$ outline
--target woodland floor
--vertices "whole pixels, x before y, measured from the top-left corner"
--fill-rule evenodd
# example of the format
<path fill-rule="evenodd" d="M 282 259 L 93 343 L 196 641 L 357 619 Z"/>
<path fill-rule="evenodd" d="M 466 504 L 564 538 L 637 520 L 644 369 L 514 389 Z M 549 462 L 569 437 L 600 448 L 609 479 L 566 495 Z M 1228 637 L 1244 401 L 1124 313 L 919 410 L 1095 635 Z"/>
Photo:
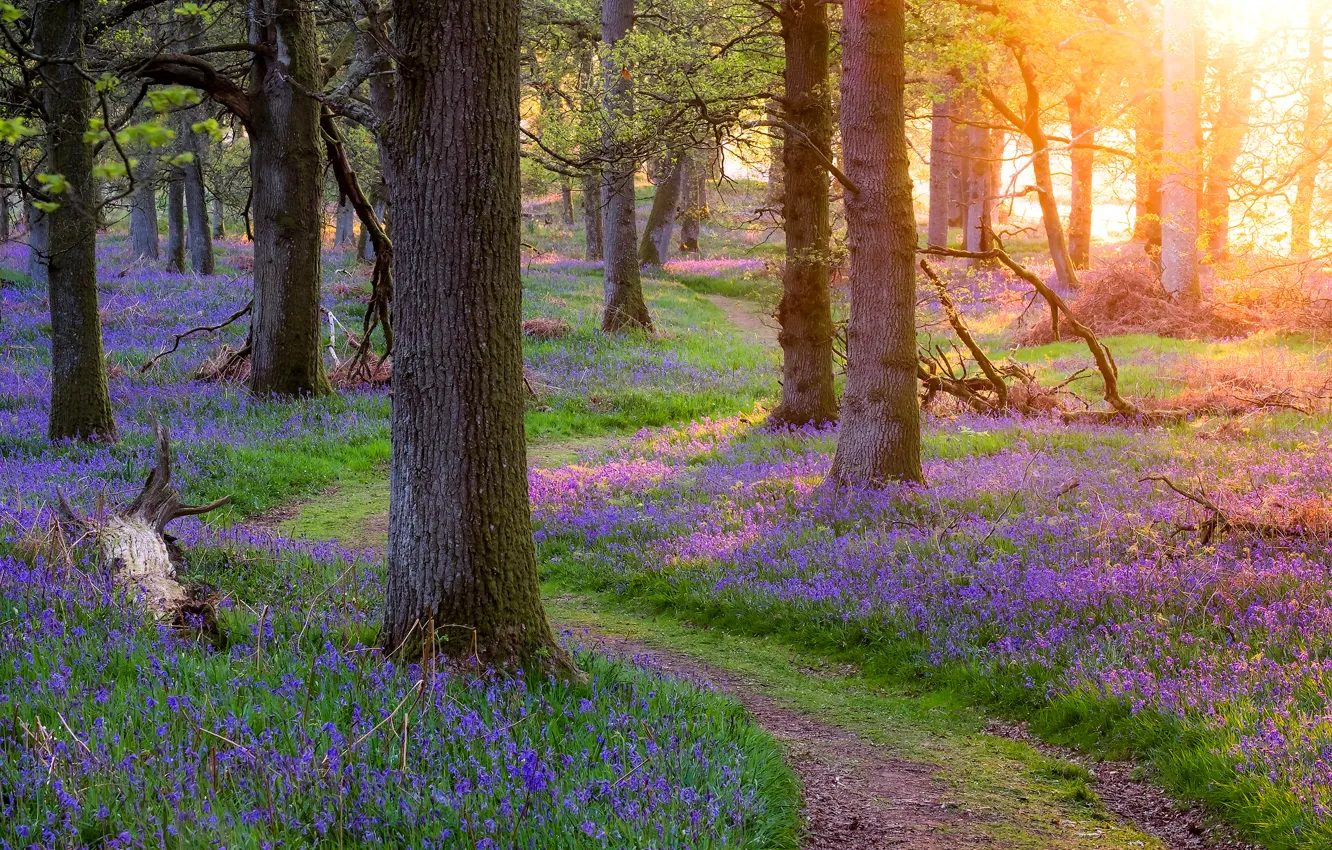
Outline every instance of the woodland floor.
<path fill-rule="evenodd" d="M 742 703 L 761 726 L 782 742 L 802 783 L 807 847 L 844 849 L 984 847 L 1072 848 L 1151 847 L 1185 850 L 1246 847 L 1195 807 L 1177 804 L 1128 762 L 1089 762 L 1075 752 L 1038 743 L 1021 725 L 1002 722 L 970 708 L 937 702 L 930 694 L 883 687 L 864 678 L 858 668 L 772 641 L 705 629 L 602 596 L 547 585 L 547 607 L 557 627 L 575 639 L 628 659 L 646 657 L 667 673 L 707 681 Z M 268 514 L 266 522 L 291 535 L 335 539 L 347 547 L 382 550 L 386 538 L 388 486 L 383 469 L 345 480 L 308 500 Z M 592 463 L 624 442 L 621 436 L 533 441 L 528 458 L 533 467 L 555 468 L 576 462 Z M 765 345 L 776 345 L 776 330 L 751 302 L 709 293 L 733 327 Z"/>

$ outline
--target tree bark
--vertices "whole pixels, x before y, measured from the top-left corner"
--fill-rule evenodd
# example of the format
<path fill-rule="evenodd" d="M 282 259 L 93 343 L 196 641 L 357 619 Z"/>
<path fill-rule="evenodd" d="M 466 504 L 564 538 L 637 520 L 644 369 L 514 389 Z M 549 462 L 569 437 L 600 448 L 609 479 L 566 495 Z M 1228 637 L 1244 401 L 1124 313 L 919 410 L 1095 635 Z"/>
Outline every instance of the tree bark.
<path fill-rule="evenodd" d="M 570 227 L 574 226 L 575 219 L 572 196 L 573 194 L 571 179 L 565 177 L 561 182 L 560 186 L 561 190 L 561 211 L 563 222 Z"/>
<path fill-rule="evenodd" d="M 1069 255 L 1075 268 L 1086 269 L 1090 267 L 1093 202 L 1095 123 L 1087 102 L 1092 92 L 1092 72 L 1084 69 L 1066 100 L 1069 114 L 1071 141 L 1070 159 L 1071 169 L 1071 205 L 1068 230 Z"/>
<path fill-rule="evenodd" d="M 50 221 L 46 214 L 32 205 L 30 196 L 24 194 L 25 217 L 28 223 L 27 239 L 29 248 L 26 265 L 26 275 L 34 285 L 48 286 L 49 282 L 48 266 L 49 244 L 49 227 Z"/>
<path fill-rule="evenodd" d="M 1135 214 L 1133 238 L 1144 243 L 1144 251 L 1159 265 L 1162 232 L 1161 227 L 1161 172 L 1163 108 L 1160 94 L 1149 93 L 1135 130 Z"/>
<path fill-rule="evenodd" d="M 1325 32 L 1323 17 L 1326 11 L 1326 0 L 1311 0 L 1308 9 L 1308 45 L 1305 94 L 1307 100 L 1301 140 L 1303 164 L 1298 173 L 1295 198 L 1291 208 L 1291 255 L 1299 260 L 1309 258 L 1312 237 L 1312 211 L 1317 178 L 1322 158 L 1317 154 L 1323 135 L 1322 127 L 1327 117 L 1325 55 Z"/>
<path fill-rule="evenodd" d="M 966 142 L 963 163 L 967 205 L 963 239 L 965 249 L 969 251 L 988 251 L 993 245 L 993 234 L 991 211 L 994 196 L 991 135 L 990 130 L 985 126 L 988 122 L 978 103 L 973 100 L 967 117 L 972 123 L 965 128 Z M 972 265 L 981 265 L 983 261 L 972 261 Z"/>
<path fill-rule="evenodd" d="M 197 274 L 208 275 L 214 273 L 214 257 L 203 175 L 203 164 L 204 148 L 199 135 L 192 130 L 188 113 L 184 113 L 181 130 L 185 137 L 184 149 L 193 155 L 193 160 L 182 165 L 184 198 L 188 221 L 188 245 L 191 269 Z"/>
<path fill-rule="evenodd" d="M 603 242 L 602 179 L 600 175 L 590 171 L 581 178 L 581 204 L 584 223 L 585 245 L 585 258 L 590 261 L 603 259 Z"/>
<path fill-rule="evenodd" d="M 652 266 L 662 266 L 668 261 L 684 173 L 682 156 L 671 154 L 669 164 L 663 168 L 664 175 L 659 181 L 645 226 L 639 249 L 639 260 L 641 265 Z"/>
<path fill-rule="evenodd" d="M 414 71 L 400 77 L 388 138 L 394 171 L 414 177 L 394 184 L 395 233 L 394 276 L 399 285 L 393 308 L 397 337 L 393 380 L 391 485 L 387 585 L 382 645 L 412 661 L 431 658 L 436 647 L 457 662 L 502 667 L 538 666 L 573 671 L 567 655 L 554 639 L 542 609 L 530 520 L 524 438 L 521 317 L 519 143 L 519 1 L 495 0 L 435 4 L 397 0 L 394 11 L 396 49 Z"/>
<path fill-rule="evenodd" d="M 58 197 L 59 207 L 45 217 L 48 223 L 46 260 L 51 331 L 52 380 L 48 435 L 51 440 L 78 439 L 114 440 L 116 432 L 109 396 L 97 297 L 95 243 L 99 199 L 93 173 L 93 148 L 83 140 L 92 116 L 93 90 L 85 76 L 84 11 L 82 0 L 37 0 L 33 8 L 33 47 L 38 55 L 62 61 L 44 63 L 38 70 L 48 143 L 47 170 L 64 176 L 68 189 Z"/>
<path fill-rule="evenodd" d="M 847 327 L 847 380 L 842 409 L 842 424 L 829 477 L 834 484 L 873 486 L 896 480 L 922 482 L 920 414 L 916 391 L 917 372 L 914 261 L 916 237 L 905 123 L 905 0 L 845 0 L 843 8 L 841 97 L 841 128 L 846 175 L 858 190 L 845 193 L 847 228 L 850 315 Z"/>
<path fill-rule="evenodd" d="M 606 197 L 603 224 L 604 296 L 603 331 L 611 333 L 630 328 L 653 329 L 643 292 L 640 275 L 635 215 L 635 162 L 616 150 L 615 122 L 631 120 L 634 108 L 631 76 L 622 72 L 612 52 L 604 60 L 606 110 L 611 119 L 604 141 L 606 149 L 615 159 L 607 165 L 604 172 Z M 602 10 L 602 41 L 612 51 L 628 35 L 634 20 L 634 0 L 604 0 Z"/>
<path fill-rule="evenodd" d="M 927 235 L 927 244 L 944 247 L 948 245 L 949 231 L 950 182 L 955 164 L 952 141 L 955 134 L 952 119 L 952 85 L 947 85 L 933 105 L 933 112 L 931 122 L 931 136 L 929 182 L 929 205 Z"/>
<path fill-rule="evenodd" d="M 702 221 L 708 217 L 707 185 L 705 172 L 699 152 L 685 152 L 682 156 L 684 160 L 683 189 L 680 218 L 680 252 L 687 254 L 701 255 L 699 240 Z"/>
<path fill-rule="evenodd" d="M 214 193 L 212 201 L 213 239 L 224 239 L 226 235 L 223 204 L 220 196 Z"/>
<path fill-rule="evenodd" d="M 1231 38 L 1223 49 L 1217 75 L 1220 100 L 1209 143 L 1208 160 L 1203 195 L 1202 227 L 1206 236 L 1208 261 L 1224 260 L 1228 255 L 1230 192 L 1235 176 L 1235 165 L 1242 150 L 1247 133 L 1254 86 L 1254 70 L 1251 64 L 1245 63 L 1241 68 L 1238 41 Z"/>
<path fill-rule="evenodd" d="M 334 241 L 335 247 L 341 247 L 355 244 L 354 229 L 355 213 L 350 201 L 344 198 L 337 208 L 335 236 Z"/>
<path fill-rule="evenodd" d="M 331 391 L 322 363 L 320 309 L 320 249 L 322 166 L 319 102 L 303 92 L 320 89 L 322 80 L 313 7 L 299 0 L 250 0 L 250 42 L 273 47 L 272 57 L 261 53 L 253 56 L 250 112 L 252 207 L 256 237 L 254 249 L 255 300 L 251 330 L 252 355 L 249 388 L 255 395 L 318 395 Z"/>
<path fill-rule="evenodd" d="M 140 163 L 135 172 L 135 185 L 132 196 L 129 223 L 129 232 L 132 250 L 137 258 L 155 261 L 160 259 L 156 187 L 157 153 L 151 149 L 140 152 Z"/>
<path fill-rule="evenodd" d="M 1163 22 L 1164 85 L 1163 94 L 1164 113 L 1162 199 L 1162 284 L 1167 293 L 1185 303 L 1197 303 L 1201 299 L 1197 247 L 1198 229 L 1197 164 L 1199 125 L 1199 94 L 1197 89 L 1194 38 L 1196 19 L 1193 0 L 1165 0 Z"/>
<path fill-rule="evenodd" d="M 825 161 L 832 137 L 832 111 L 829 84 L 830 33 L 825 5 L 795 0 L 784 0 L 781 7 L 785 56 L 784 85 L 787 123 L 796 130 L 783 148 L 785 189 L 783 207 L 786 248 L 782 295 L 777 314 L 783 358 L 782 397 L 768 420 L 774 426 L 822 425 L 837 418 L 837 403 L 834 389 L 832 344 L 835 336 L 829 288 L 830 256 L 829 176 Z"/>
<path fill-rule="evenodd" d="M 167 191 L 167 214 L 168 226 L 166 260 L 166 267 L 169 271 L 184 273 L 186 265 L 184 180 L 183 171 L 179 168 L 172 166 L 168 176 Z"/>

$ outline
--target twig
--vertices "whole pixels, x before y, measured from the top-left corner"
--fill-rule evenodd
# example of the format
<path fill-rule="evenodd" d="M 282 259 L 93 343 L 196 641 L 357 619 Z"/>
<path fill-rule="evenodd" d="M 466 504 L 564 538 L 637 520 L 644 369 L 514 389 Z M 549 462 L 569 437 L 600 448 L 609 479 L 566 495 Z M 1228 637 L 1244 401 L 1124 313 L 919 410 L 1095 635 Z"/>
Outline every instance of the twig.
<path fill-rule="evenodd" d="M 250 312 L 253 307 L 253 298 L 245 306 L 217 325 L 195 327 L 174 336 L 173 341 L 169 348 L 165 348 L 141 366 L 139 371 L 144 374 L 151 369 L 163 358 L 175 352 L 184 340 L 197 333 L 214 333 L 232 324 Z"/>

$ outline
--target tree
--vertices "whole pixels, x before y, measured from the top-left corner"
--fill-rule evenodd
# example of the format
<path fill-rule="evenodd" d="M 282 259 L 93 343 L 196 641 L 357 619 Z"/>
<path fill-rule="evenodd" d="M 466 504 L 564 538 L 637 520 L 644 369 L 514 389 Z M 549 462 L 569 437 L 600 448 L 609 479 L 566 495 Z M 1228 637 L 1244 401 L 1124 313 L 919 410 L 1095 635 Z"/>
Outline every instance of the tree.
<path fill-rule="evenodd" d="M 147 149 L 139 151 L 139 164 L 134 170 L 134 184 L 129 220 L 129 232 L 133 254 L 138 258 L 155 261 L 159 258 L 159 241 L 156 176 L 158 159 L 154 151 Z"/>
<path fill-rule="evenodd" d="M 447 638 L 441 650 L 453 659 L 500 667 L 545 666 L 570 673 L 572 664 L 551 633 L 540 602 L 526 475 L 522 376 L 518 111 L 519 0 L 473 0 L 469 3 L 398 0 L 394 5 L 396 54 L 410 72 L 398 75 L 392 114 L 384 131 L 394 172 L 414 178 L 394 182 L 395 347 L 388 572 L 382 645 L 410 656 L 423 642 L 433 653 L 436 631 Z"/>
<path fill-rule="evenodd" d="M 33 7 L 32 38 L 38 61 L 42 107 L 46 122 L 49 173 L 61 176 L 63 191 L 53 194 L 55 207 L 46 211 L 48 232 L 46 254 L 52 347 L 52 383 L 48 433 L 51 439 L 115 439 L 116 431 L 110 403 L 97 298 L 95 244 L 99 199 L 93 173 L 93 151 L 83 136 L 89 129 L 93 106 L 93 88 L 85 70 L 84 13 L 82 0 L 37 0 Z"/>
<path fill-rule="evenodd" d="M 916 237 L 905 123 L 905 0 L 845 0 L 843 11 L 841 97 L 841 128 L 845 161 L 849 291 L 851 300 L 847 334 L 847 381 L 842 408 L 842 424 L 829 477 L 836 484 L 877 485 L 893 480 L 922 481 L 919 404 L 916 395 L 917 373 L 914 260 Z"/>
<path fill-rule="evenodd" d="M 781 328 L 778 339 L 783 351 L 782 399 L 770 417 L 771 424 L 798 426 L 827 423 L 838 416 L 834 387 L 832 343 L 835 335 L 829 290 L 830 238 L 828 167 L 832 127 L 829 85 L 829 30 L 825 5 L 797 0 L 784 0 L 781 9 L 785 57 L 784 84 L 784 120 L 789 129 L 782 151 L 784 176 L 783 217 L 786 240 L 786 261 L 783 273 L 783 292 L 777 315 Z"/>
<path fill-rule="evenodd" d="M 1086 269 L 1090 267 L 1093 211 L 1093 183 L 1095 168 L 1095 139 L 1096 127 L 1091 102 L 1100 70 L 1094 66 L 1084 65 L 1065 99 L 1069 114 L 1070 136 L 1071 193 L 1068 232 L 1068 251 L 1075 269 Z"/>
<path fill-rule="evenodd" d="M 637 164 L 625 154 L 621 154 L 605 166 L 604 176 L 605 198 L 602 228 L 605 300 L 601 327 L 607 332 L 617 332 L 629 328 L 651 329 L 652 325 L 641 285 L 635 215 L 635 197 L 634 180 Z M 602 38 L 607 50 L 604 61 L 606 112 L 618 121 L 631 121 L 634 109 L 632 73 L 625 62 L 621 43 L 631 31 L 634 19 L 634 0 L 604 0 L 602 10 Z M 604 148 L 610 152 L 618 146 L 613 123 L 608 125 Z"/>
<path fill-rule="evenodd" d="M 1187 303 L 1197 303 L 1201 298 L 1198 270 L 1198 203 L 1197 164 L 1199 125 L 1199 109 L 1194 42 L 1196 19 L 1193 0 L 1165 0 L 1163 22 L 1164 83 L 1163 100 L 1164 120 L 1162 178 L 1162 285 L 1171 296 Z"/>
<path fill-rule="evenodd" d="M 952 141 L 955 134 L 952 118 L 951 80 L 946 80 L 942 90 L 933 101 L 929 171 L 929 198 L 927 244 L 944 247 L 948 246 L 950 210 L 950 185 L 955 164 Z"/>
<path fill-rule="evenodd" d="M 685 160 L 680 154 L 668 154 L 663 163 L 660 177 L 644 230 L 639 249 L 639 262 L 645 266 L 661 266 L 667 262 L 684 178 Z"/>
<path fill-rule="evenodd" d="M 1324 21 L 1327 0 L 1310 0 L 1308 8 L 1308 33 L 1307 66 L 1304 93 L 1306 100 L 1301 144 L 1305 151 L 1296 183 L 1295 199 L 1291 206 L 1291 256 L 1301 259 L 1308 259 L 1311 245 L 1312 213 L 1315 187 L 1322 157 L 1318 152 L 1322 147 L 1320 138 L 1327 115 L 1326 96 L 1325 44 L 1326 36 Z"/>
<path fill-rule="evenodd" d="M 184 175 L 180 167 L 172 166 L 169 172 L 167 187 L 167 215 L 168 225 L 166 266 L 168 270 L 182 274 L 186 268 L 185 201 L 185 192 Z"/>

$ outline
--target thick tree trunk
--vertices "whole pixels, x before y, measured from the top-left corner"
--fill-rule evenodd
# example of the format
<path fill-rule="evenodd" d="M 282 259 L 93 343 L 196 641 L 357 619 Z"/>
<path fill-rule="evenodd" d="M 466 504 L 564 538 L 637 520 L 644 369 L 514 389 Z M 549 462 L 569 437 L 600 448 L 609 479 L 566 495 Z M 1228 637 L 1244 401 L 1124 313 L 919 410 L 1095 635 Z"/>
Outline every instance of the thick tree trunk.
<path fill-rule="evenodd" d="M 585 258 L 590 261 L 603 259 L 603 240 L 602 179 L 599 174 L 593 172 L 584 175 L 581 179 L 581 205 L 584 224 L 585 246 Z"/>
<path fill-rule="evenodd" d="M 1291 255 L 1299 260 L 1309 258 L 1312 237 L 1312 212 L 1316 182 L 1322 159 L 1319 152 L 1324 135 L 1322 127 L 1327 117 L 1325 55 L 1325 33 L 1323 18 L 1326 11 L 1326 0 L 1310 0 L 1308 11 L 1308 44 L 1306 76 L 1307 82 L 1303 88 L 1306 99 L 1305 113 L 1301 141 L 1303 162 L 1297 177 L 1295 198 L 1291 208 Z"/>
<path fill-rule="evenodd" d="M 199 134 L 190 130 L 191 120 L 186 116 L 182 122 L 185 150 L 193 155 L 193 160 L 182 165 L 184 198 L 188 220 L 187 240 L 191 269 L 197 274 L 208 275 L 214 272 L 214 257 L 203 175 L 203 158 L 205 150 Z"/>
<path fill-rule="evenodd" d="M 1197 87 L 1194 42 L 1195 13 L 1193 0 L 1165 0 L 1163 22 L 1164 85 L 1163 96 L 1164 115 L 1162 201 L 1162 284 L 1167 293 L 1185 303 L 1197 303 L 1201 298 L 1198 264 L 1198 204 L 1197 162 L 1199 127 L 1199 96 Z"/>
<path fill-rule="evenodd" d="M 916 237 L 905 123 L 905 0 L 844 0 L 842 36 L 841 125 L 846 175 L 858 190 L 846 193 L 850 315 L 847 327 L 847 380 L 842 409 L 842 424 L 829 476 L 835 484 L 876 485 L 895 480 L 922 481 L 920 414 L 916 393 L 917 371 L 914 261 Z"/>
<path fill-rule="evenodd" d="M 350 201 L 344 199 L 337 209 L 334 243 L 336 248 L 355 244 L 354 229 L 355 212 Z"/>
<path fill-rule="evenodd" d="M 213 239 L 224 239 L 226 235 L 223 204 L 219 195 L 213 194 L 212 201 Z"/>
<path fill-rule="evenodd" d="M 412 661 L 429 658 L 435 647 L 458 662 L 500 667 L 543 666 L 571 672 L 571 661 L 552 635 L 541 605 L 530 519 L 524 437 L 521 314 L 519 157 L 519 3 L 515 0 L 473 0 L 469 3 L 430 4 L 398 0 L 394 10 L 396 48 L 414 73 L 401 76 L 388 139 L 395 172 L 414 176 L 394 186 L 395 232 L 394 275 L 398 288 L 393 308 L 397 337 L 393 380 L 391 485 L 387 584 L 382 645 Z"/>
<path fill-rule="evenodd" d="M 129 234 L 133 253 L 137 258 L 155 261 L 159 259 L 159 241 L 156 185 L 157 155 L 155 151 L 145 150 L 140 153 L 140 163 L 135 172 L 135 185 L 132 196 L 129 223 Z"/>
<path fill-rule="evenodd" d="M 1133 238 L 1144 243 L 1145 252 L 1159 265 L 1161 242 L 1161 196 L 1162 106 L 1160 93 L 1149 93 L 1135 130 L 1135 214 Z"/>
<path fill-rule="evenodd" d="M 829 422 L 838 416 L 834 387 L 832 343 L 835 335 L 829 290 L 830 258 L 829 176 L 824 157 L 831 147 L 832 119 L 829 85 L 829 57 L 830 35 L 825 5 L 785 0 L 781 7 L 785 53 L 785 96 L 787 123 L 797 129 L 783 149 L 785 181 L 783 214 L 786 242 L 783 292 L 777 315 L 781 328 L 778 338 L 783 354 L 782 399 L 768 419 L 772 425 L 802 426 Z"/>
<path fill-rule="evenodd" d="M 251 151 L 252 211 L 256 236 L 254 251 L 254 306 L 251 333 L 252 354 L 249 387 L 255 395 L 318 395 L 331 391 L 322 363 L 320 309 L 320 249 L 322 166 L 319 102 L 305 93 L 322 87 L 314 8 L 300 0 L 251 0 L 250 41 L 274 47 L 274 58 L 257 53 L 252 64 L 250 139 Z"/>
<path fill-rule="evenodd" d="M 1247 133 L 1253 93 L 1254 75 L 1253 66 L 1247 63 L 1241 68 L 1237 40 L 1231 39 L 1222 51 L 1221 67 L 1217 73 L 1220 101 L 1209 142 L 1208 162 L 1203 199 L 1202 225 L 1206 236 L 1209 262 L 1225 259 L 1228 255 L 1230 192 L 1235 176 L 1235 165 L 1242 150 Z"/>
<path fill-rule="evenodd" d="M 11 190 L 7 188 L 0 190 L 0 243 L 8 243 L 11 238 L 11 218 L 12 214 L 11 207 Z"/>
<path fill-rule="evenodd" d="M 109 397 L 97 296 L 95 244 L 99 199 L 93 173 L 93 148 L 83 140 L 92 116 L 93 89 L 84 75 L 84 4 L 78 0 L 37 0 L 33 8 L 33 47 L 40 56 L 62 60 L 41 65 L 38 72 L 48 141 L 47 171 L 65 176 L 67 188 L 59 197 L 57 209 L 46 215 L 48 248 L 46 253 L 51 334 L 52 380 L 48 431 L 50 439 L 115 439 L 116 431 Z"/>
<path fill-rule="evenodd" d="M 947 247 L 949 235 L 950 182 L 955 165 L 952 141 L 954 136 L 952 116 L 953 105 L 951 92 L 952 86 L 948 85 L 933 104 L 933 113 L 931 121 L 931 135 L 929 185 L 929 215 L 927 231 L 927 244 Z"/>
<path fill-rule="evenodd" d="M 183 171 L 173 166 L 168 176 L 167 191 L 167 211 L 168 227 L 166 257 L 166 268 L 170 271 L 181 273 L 186 269 L 184 180 Z"/>
<path fill-rule="evenodd" d="M 1091 237 L 1093 214 L 1094 145 L 1095 141 L 1095 124 L 1087 102 L 1091 92 L 1085 72 L 1066 99 L 1069 113 L 1071 140 L 1070 160 L 1071 164 L 1071 205 L 1068 230 L 1068 251 L 1075 268 L 1086 269 L 1090 267 Z"/>
<path fill-rule="evenodd" d="M 684 162 L 680 155 L 672 155 L 669 164 L 663 168 L 664 175 L 659 181 L 645 226 L 639 250 L 639 259 L 642 266 L 662 266 L 668 261 L 684 173 Z"/>
<path fill-rule="evenodd" d="M 699 240 L 702 221 L 709 216 L 706 175 L 701 156 L 698 152 L 685 152 L 682 156 L 684 160 L 683 191 L 680 218 L 680 252 L 687 254 L 701 255 Z"/>
<path fill-rule="evenodd" d="M 643 293 L 640 275 L 635 215 L 635 164 L 632 159 L 614 151 L 616 144 L 615 133 L 611 127 L 604 138 L 606 148 L 617 159 L 607 164 L 604 175 L 606 198 L 603 223 L 604 294 L 603 331 L 613 333 L 629 328 L 652 329 L 652 324 Z M 609 54 L 604 62 L 606 108 L 613 121 L 630 119 L 633 114 L 632 77 L 619 67 Z M 604 0 L 602 10 L 602 41 L 610 50 L 630 32 L 634 18 L 634 0 Z"/>

